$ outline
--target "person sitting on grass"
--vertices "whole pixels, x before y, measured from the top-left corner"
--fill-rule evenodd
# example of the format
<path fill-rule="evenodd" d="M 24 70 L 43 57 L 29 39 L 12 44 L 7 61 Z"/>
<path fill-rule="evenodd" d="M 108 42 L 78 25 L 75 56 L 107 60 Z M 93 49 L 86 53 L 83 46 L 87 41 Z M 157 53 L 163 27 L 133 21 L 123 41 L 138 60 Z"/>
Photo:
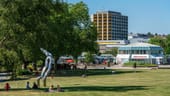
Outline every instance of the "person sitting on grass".
<path fill-rule="evenodd" d="M 33 89 L 38 89 L 38 85 L 34 82 L 32 88 Z"/>
<path fill-rule="evenodd" d="M 6 83 L 4 88 L 5 88 L 6 91 L 9 91 L 10 87 L 9 83 Z"/>
<path fill-rule="evenodd" d="M 26 84 L 26 89 L 30 90 L 28 89 L 30 89 L 30 84 L 28 80 Z"/>
<path fill-rule="evenodd" d="M 54 87 L 52 84 L 51 86 L 50 86 L 48 91 L 51 92 L 55 92 Z"/>
<path fill-rule="evenodd" d="M 57 85 L 57 92 L 64 92 L 63 88 L 62 90 L 60 86 L 60 85 Z"/>
<path fill-rule="evenodd" d="M 61 89 L 60 85 L 57 85 L 57 90 L 55 90 L 53 85 L 52 84 L 49 88 L 48 92 L 65 92 L 63 91 L 65 90 Z"/>

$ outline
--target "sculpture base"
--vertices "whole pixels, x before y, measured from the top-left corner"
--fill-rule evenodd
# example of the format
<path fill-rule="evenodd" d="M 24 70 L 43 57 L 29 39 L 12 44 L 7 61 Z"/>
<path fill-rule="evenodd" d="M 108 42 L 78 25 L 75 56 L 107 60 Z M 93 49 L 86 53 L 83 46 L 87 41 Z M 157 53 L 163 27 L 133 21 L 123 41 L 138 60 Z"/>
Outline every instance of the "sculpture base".
<path fill-rule="evenodd" d="M 43 79 L 43 86 L 46 87 L 46 79 L 47 78 Z M 37 79 L 37 84 L 40 89 L 40 79 Z"/>

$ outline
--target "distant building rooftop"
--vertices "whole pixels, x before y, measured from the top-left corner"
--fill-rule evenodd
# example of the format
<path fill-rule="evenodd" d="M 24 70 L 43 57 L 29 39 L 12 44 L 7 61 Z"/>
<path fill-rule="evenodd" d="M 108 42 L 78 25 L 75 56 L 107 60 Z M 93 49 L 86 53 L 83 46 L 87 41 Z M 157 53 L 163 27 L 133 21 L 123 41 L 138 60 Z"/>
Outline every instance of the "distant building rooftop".
<path fill-rule="evenodd" d="M 141 43 L 143 42 L 139 43 L 134 43 L 124 46 L 121 47 L 160 47 L 160 46 L 147 43 Z"/>
<path fill-rule="evenodd" d="M 98 11 L 96 13 L 98 14 L 103 13 L 111 13 L 115 15 L 121 15 L 121 13 L 120 12 L 110 11 Z"/>
<path fill-rule="evenodd" d="M 160 46 L 147 43 L 133 43 L 131 44 L 119 47 L 119 50 L 163 50 L 161 46 L 160 48 Z"/>

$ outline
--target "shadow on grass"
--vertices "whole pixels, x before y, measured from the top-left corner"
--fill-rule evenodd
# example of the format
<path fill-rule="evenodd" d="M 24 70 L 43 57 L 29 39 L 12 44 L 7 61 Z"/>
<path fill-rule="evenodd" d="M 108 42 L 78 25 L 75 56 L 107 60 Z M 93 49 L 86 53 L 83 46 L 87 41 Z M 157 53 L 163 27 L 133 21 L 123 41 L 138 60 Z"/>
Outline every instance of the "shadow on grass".
<path fill-rule="evenodd" d="M 63 89 L 67 91 L 67 92 L 71 92 L 75 91 L 79 92 L 80 91 L 111 91 L 122 92 L 126 91 L 139 90 L 147 90 L 149 89 L 145 86 L 79 86 L 75 87 L 64 87 Z"/>
<path fill-rule="evenodd" d="M 104 69 L 87 69 L 89 70 L 84 71 L 86 70 L 65 70 L 57 71 L 56 77 L 57 75 L 57 77 L 70 76 L 82 76 L 83 74 L 87 74 L 88 76 L 91 75 L 110 75 L 111 74 L 111 70 L 107 69 L 103 70 Z"/>
<path fill-rule="evenodd" d="M 140 73 L 145 71 L 141 71 L 137 70 L 135 72 L 132 68 L 131 70 L 115 70 L 115 74 L 122 74 L 135 73 Z"/>
<path fill-rule="evenodd" d="M 89 69 L 85 72 L 84 70 L 64 70 L 58 71 L 56 75 L 54 75 L 58 77 L 71 76 L 82 76 L 83 74 L 87 74 L 88 76 L 99 75 L 105 75 L 120 74 L 135 73 L 139 73 L 144 71 L 142 71 L 136 70 L 136 72 L 133 70 L 119 70 L 105 69 Z M 114 74 L 113 72 L 114 70 Z"/>
<path fill-rule="evenodd" d="M 31 78 L 29 77 L 23 77 L 21 78 L 16 78 L 15 80 L 7 79 L 1 79 L 0 82 L 4 82 L 13 81 L 21 81 L 19 80 L 23 81 L 21 80 L 27 80 Z"/>
<path fill-rule="evenodd" d="M 123 92 L 127 91 L 140 90 L 148 90 L 147 86 L 77 86 L 75 87 L 62 87 L 62 90 L 63 88 L 65 92 L 75 92 L 90 91 L 108 91 Z M 33 90 L 27 90 L 24 88 L 15 88 L 8 90 L 11 91 L 16 91 L 14 92 L 21 91 L 25 91 L 40 92 L 47 92 L 48 88 L 41 88 Z M 4 89 L 0 89 L 0 91 L 5 91 Z"/>
<path fill-rule="evenodd" d="M 34 92 L 38 91 L 36 92 L 43 91 L 47 91 L 48 89 L 49 88 L 44 88 L 32 89 L 29 90 L 25 88 L 12 88 L 8 91 L 17 91 L 15 92 L 20 91 L 36 91 Z M 5 89 L 0 89 L 0 91 L 5 91 Z"/>

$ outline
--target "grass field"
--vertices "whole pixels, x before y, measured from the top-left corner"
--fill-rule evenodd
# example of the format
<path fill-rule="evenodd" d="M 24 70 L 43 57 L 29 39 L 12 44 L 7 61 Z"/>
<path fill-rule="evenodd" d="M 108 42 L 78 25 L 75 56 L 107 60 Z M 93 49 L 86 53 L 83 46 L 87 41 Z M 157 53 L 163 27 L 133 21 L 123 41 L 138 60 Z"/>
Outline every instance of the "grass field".
<path fill-rule="evenodd" d="M 87 74 L 89 75 L 85 78 L 81 77 L 80 75 L 81 71 L 77 71 L 77 74 L 74 76 L 71 71 L 69 72 L 64 72 L 66 71 L 61 72 L 62 76 L 57 76 L 53 78 L 49 77 L 47 79 L 47 87 L 45 88 L 43 87 L 37 90 L 25 90 L 25 86 L 27 81 L 30 81 L 31 84 L 36 81 L 36 78 L 26 78 L 25 80 L 9 81 L 0 82 L 0 96 L 169 96 L 170 92 L 170 71 L 169 69 L 165 69 L 149 70 L 150 69 L 142 70 L 137 70 L 137 72 L 134 72 L 134 70 L 108 70 L 105 69 L 101 70 L 88 70 Z M 63 88 L 65 92 L 57 92 L 53 93 L 45 92 L 47 89 L 52 83 L 55 87 L 58 84 Z M 3 88 L 6 82 L 9 82 L 12 88 L 9 92 L 5 92 Z M 67 76 L 67 74 L 72 74 L 71 76 Z M 111 71 L 115 71 L 114 75 Z"/>

